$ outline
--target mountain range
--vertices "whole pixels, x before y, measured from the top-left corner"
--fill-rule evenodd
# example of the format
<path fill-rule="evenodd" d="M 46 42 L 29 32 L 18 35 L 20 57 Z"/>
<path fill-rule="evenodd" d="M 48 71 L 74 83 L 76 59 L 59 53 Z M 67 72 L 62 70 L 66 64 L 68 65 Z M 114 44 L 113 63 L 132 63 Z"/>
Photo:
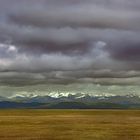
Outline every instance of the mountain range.
<path fill-rule="evenodd" d="M 140 97 L 137 95 L 132 94 L 126 95 L 114 95 L 110 94 L 94 95 L 87 94 L 81 93 L 50 93 L 46 95 L 26 94 L 16 94 L 12 96 L 6 97 L 4 97 L 0 96 L 0 108 L 53 108 L 60 109 L 58 108 L 71 109 L 83 109 L 102 108 L 106 109 L 107 108 L 140 108 Z"/>

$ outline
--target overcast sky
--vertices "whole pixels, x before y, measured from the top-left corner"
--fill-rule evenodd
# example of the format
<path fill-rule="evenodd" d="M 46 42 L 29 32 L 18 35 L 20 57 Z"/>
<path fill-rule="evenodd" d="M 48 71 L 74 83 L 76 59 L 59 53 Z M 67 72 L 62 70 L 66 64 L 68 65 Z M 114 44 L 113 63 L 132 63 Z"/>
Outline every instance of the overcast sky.
<path fill-rule="evenodd" d="M 128 94 L 133 93 L 140 94 L 140 12 L 140 0 L 67 0 L 0 0 L 0 95 L 8 96 L 17 93 L 31 93 L 44 94 L 50 92 L 60 91 L 65 92 L 80 92 L 96 94 L 106 93 L 117 94 Z"/>

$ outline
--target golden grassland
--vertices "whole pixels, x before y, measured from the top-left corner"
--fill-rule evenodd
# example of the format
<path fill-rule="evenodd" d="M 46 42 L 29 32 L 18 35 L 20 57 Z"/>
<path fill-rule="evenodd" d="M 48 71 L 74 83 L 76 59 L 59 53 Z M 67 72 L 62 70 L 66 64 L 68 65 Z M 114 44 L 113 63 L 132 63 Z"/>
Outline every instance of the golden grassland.
<path fill-rule="evenodd" d="M 140 110 L 45 110 L 37 109 L 39 110 L 33 109 L 35 110 L 26 109 L 28 110 L 0 110 L 0 140 L 140 140 Z"/>

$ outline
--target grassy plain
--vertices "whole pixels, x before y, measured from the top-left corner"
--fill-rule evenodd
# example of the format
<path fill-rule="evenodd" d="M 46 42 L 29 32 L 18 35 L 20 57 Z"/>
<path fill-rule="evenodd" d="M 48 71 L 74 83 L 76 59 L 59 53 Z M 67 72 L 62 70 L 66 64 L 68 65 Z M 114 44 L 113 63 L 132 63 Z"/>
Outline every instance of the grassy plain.
<path fill-rule="evenodd" d="M 33 109 L 35 110 L 26 109 L 28 110 L 0 110 L 0 140 L 140 140 L 140 110 L 45 110 L 37 109 L 39 110 Z"/>

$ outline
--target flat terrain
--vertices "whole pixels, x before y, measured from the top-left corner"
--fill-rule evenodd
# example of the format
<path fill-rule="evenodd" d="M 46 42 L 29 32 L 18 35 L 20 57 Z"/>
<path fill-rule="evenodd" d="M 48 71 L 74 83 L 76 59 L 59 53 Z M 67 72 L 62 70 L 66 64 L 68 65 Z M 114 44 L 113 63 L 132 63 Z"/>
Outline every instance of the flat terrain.
<path fill-rule="evenodd" d="M 140 140 L 140 110 L 44 110 L 32 110 L 0 110 L 0 140 Z"/>

